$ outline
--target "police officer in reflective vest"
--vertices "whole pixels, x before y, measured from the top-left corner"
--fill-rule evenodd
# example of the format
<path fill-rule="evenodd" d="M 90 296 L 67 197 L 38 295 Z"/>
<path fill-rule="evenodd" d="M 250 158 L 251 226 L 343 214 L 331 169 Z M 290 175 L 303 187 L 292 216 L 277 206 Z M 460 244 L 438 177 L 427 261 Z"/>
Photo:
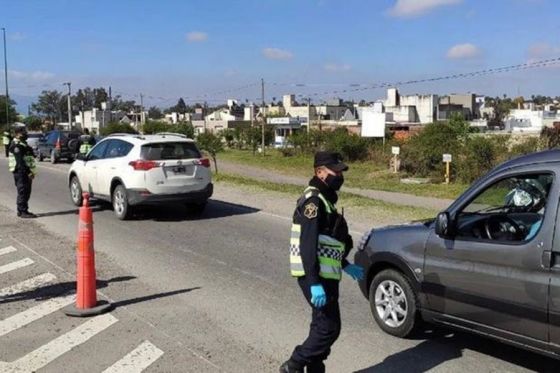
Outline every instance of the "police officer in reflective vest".
<path fill-rule="evenodd" d="M 335 206 L 338 199 L 337 193 L 344 182 L 343 174 L 348 168 L 338 153 L 326 152 L 316 152 L 314 162 L 315 174 L 297 203 L 293 218 L 290 246 L 290 261 L 291 275 L 296 277 L 304 296 L 312 309 L 312 320 L 308 337 L 303 343 L 295 348 L 290 359 L 279 368 L 281 373 L 307 372 L 312 373 L 326 372 L 324 362 L 330 353 L 330 349 L 339 336 L 341 328 L 341 319 L 338 301 L 339 285 L 343 271 L 356 280 L 363 278 L 363 268 L 348 262 L 346 258 L 353 245 L 344 216 L 338 212 Z"/>
<path fill-rule="evenodd" d="M 89 129 L 85 128 L 87 129 L 84 129 L 84 133 L 85 134 L 80 137 L 80 142 L 79 153 L 84 155 L 88 154 L 91 149 L 95 144 L 95 140 L 93 136 L 90 135 Z"/>
<path fill-rule="evenodd" d="M 36 174 L 36 167 L 35 160 L 32 148 L 26 143 L 27 137 L 27 130 L 23 127 L 18 127 L 15 131 L 15 137 L 12 141 L 9 147 L 9 169 L 14 175 L 15 184 L 17 188 L 17 215 L 22 218 L 33 218 L 37 216 L 28 211 L 28 202 L 30 198 L 32 186 L 32 181 Z"/>
<path fill-rule="evenodd" d="M 11 142 L 12 139 L 11 138 L 10 132 L 7 130 L 6 130 L 3 132 L 2 141 L 5 151 L 5 156 L 8 157 L 9 157 L 9 146 Z"/>

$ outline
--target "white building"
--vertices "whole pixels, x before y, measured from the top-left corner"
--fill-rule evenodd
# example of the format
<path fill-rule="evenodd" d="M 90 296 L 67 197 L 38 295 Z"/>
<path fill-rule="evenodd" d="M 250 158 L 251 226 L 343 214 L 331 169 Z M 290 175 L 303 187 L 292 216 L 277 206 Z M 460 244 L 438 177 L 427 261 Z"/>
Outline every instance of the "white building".
<path fill-rule="evenodd" d="M 189 113 L 185 113 L 183 114 L 175 112 L 173 112 L 169 114 L 165 114 L 164 119 L 167 122 L 171 124 L 177 124 L 178 122 L 191 121 L 193 116 Z"/>
<path fill-rule="evenodd" d="M 536 111 L 529 109 L 512 109 L 504 121 L 505 123 L 505 129 L 510 130 L 514 132 L 537 132 L 541 131 L 544 125 L 543 118 L 544 120 L 544 111 Z"/>
<path fill-rule="evenodd" d="M 86 128 L 99 134 L 100 129 L 112 121 L 120 121 L 124 115 L 124 113 L 117 111 L 104 110 L 95 108 L 91 109 L 93 110 L 81 111 L 75 117 L 75 121 L 77 126 L 79 126 L 82 130 Z"/>
<path fill-rule="evenodd" d="M 398 89 L 394 88 L 390 88 L 387 92 L 387 99 L 383 101 L 384 110 L 387 114 L 387 121 L 427 124 L 437 121 L 439 100 L 438 95 L 429 94 L 425 95 L 413 95 L 403 96 L 399 94 Z"/>

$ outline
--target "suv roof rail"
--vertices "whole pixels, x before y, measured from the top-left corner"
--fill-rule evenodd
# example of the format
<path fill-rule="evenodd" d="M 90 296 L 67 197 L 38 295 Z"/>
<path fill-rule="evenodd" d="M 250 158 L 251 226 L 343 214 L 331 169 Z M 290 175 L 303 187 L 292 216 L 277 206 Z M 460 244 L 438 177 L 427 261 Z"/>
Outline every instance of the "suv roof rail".
<path fill-rule="evenodd" d="M 183 134 L 170 132 L 157 132 L 159 133 L 155 133 L 155 135 L 168 136 L 177 136 L 183 138 L 188 139 L 188 136 L 187 136 Z"/>
<path fill-rule="evenodd" d="M 129 137 L 134 137 L 141 138 L 141 135 L 137 134 L 127 133 L 113 133 L 106 136 L 107 137 L 118 137 L 122 136 Z"/>

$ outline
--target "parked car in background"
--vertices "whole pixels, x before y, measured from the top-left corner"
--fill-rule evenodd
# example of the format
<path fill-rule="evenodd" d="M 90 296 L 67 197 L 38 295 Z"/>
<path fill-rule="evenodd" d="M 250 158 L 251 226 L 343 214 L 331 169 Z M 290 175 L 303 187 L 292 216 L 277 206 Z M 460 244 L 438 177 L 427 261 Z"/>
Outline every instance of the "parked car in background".
<path fill-rule="evenodd" d="M 202 212 L 213 193 L 209 160 L 202 156 L 194 141 L 181 134 L 162 133 L 154 135 L 115 134 L 104 138 L 92 148 L 87 155 L 80 154 L 71 166 L 68 175 L 68 183 L 72 202 L 79 207 L 82 203 L 82 191 L 87 191 L 94 198 L 111 202 L 118 219 L 125 220 L 130 216 L 134 206 L 143 205 L 159 205 L 169 203 L 183 203 L 191 210 L 198 213 Z"/>
<path fill-rule="evenodd" d="M 51 163 L 56 163 L 63 159 L 70 162 L 74 160 L 79 150 L 79 139 L 82 133 L 78 131 L 74 131 L 52 130 L 54 131 L 47 132 L 44 137 L 39 140 L 38 151 L 37 156 L 40 162 L 47 158 L 49 159 Z"/>
<path fill-rule="evenodd" d="M 554 357 L 560 358 L 560 252 L 560 227 L 557 222 L 560 211 L 560 150 L 550 150 L 513 159 L 495 168 L 475 183 L 445 211 L 439 214 L 435 219 L 403 225 L 376 228 L 364 235 L 355 254 L 355 263 L 364 267 L 367 275 L 359 284 L 362 292 L 368 298 L 373 318 L 381 329 L 394 336 L 408 337 L 422 320 L 471 332 Z"/>
<path fill-rule="evenodd" d="M 28 135 L 27 143 L 33 150 L 34 154 L 36 157 L 38 156 L 39 146 L 40 139 L 44 137 L 43 133 L 39 132 L 29 132 Z"/>

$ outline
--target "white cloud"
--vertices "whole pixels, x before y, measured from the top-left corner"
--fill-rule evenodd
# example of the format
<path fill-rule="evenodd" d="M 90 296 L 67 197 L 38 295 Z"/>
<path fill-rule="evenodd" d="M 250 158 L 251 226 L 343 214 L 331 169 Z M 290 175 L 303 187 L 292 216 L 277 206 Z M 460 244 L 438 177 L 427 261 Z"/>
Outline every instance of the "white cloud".
<path fill-rule="evenodd" d="M 285 50 L 277 48 L 263 48 L 262 52 L 265 58 L 273 60 L 289 60 L 293 58 L 293 53 L 287 50 Z"/>
<path fill-rule="evenodd" d="M 43 81 L 51 79 L 55 76 L 53 73 L 41 71 L 27 71 L 9 70 L 8 73 L 10 77 L 16 80 L 29 81 Z"/>
<path fill-rule="evenodd" d="M 534 44 L 529 47 L 528 52 L 529 57 L 534 59 L 550 57 L 558 57 L 560 54 L 560 46 L 554 46 L 544 42 Z"/>
<path fill-rule="evenodd" d="M 470 59 L 478 57 L 482 54 L 481 49 L 476 46 L 470 43 L 463 44 L 459 44 L 452 47 L 447 51 L 447 58 L 452 59 Z"/>
<path fill-rule="evenodd" d="M 458 4 L 462 2 L 462 0 L 397 0 L 395 5 L 388 10 L 388 14 L 395 17 L 410 18 L 420 16 L 425 14 L 429 12 L 438 7 Z"/>
<path fill-rule="evenodd" d="M 187 41 L 190 42 L 203 42 L 207 40 L 208 38 L 208 34 L 204 32 L 196 31 L 191 32 L 187 33 L 186 38 Z"/>
<path fill-rule="evenodd" d="M 327 71 L 332 72 L 345 72 L 351 70 L 351 66 L 348 64 L 342 64 L 328 63 L 324 65 L 324 69 Z"/>

